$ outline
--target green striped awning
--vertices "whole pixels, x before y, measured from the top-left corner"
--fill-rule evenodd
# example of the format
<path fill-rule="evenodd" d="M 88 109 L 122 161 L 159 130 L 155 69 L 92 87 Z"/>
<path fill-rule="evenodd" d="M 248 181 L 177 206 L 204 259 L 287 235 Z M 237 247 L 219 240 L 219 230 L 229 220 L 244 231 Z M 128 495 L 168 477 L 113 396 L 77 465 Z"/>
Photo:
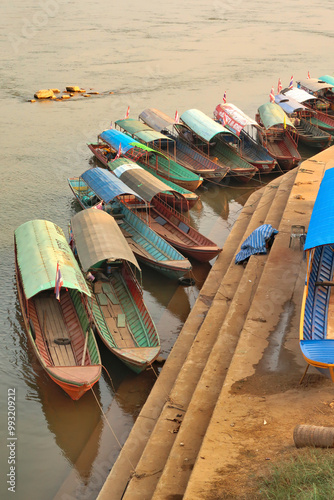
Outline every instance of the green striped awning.
<path fill-rule="evenodd" d="M 18 264 L 26 297 L 28 299 L 40 292 L 44 290 L 55 288 L 56 271 L 58 261 L 63 282 L 63 286 L 68 288 L 75 289 L 90 296 L 88 287 L 61 228 L 50 221 L 42 220 L 34 220 L 25 223 L 18 227 L 14 233 L 17 259 Z"/>

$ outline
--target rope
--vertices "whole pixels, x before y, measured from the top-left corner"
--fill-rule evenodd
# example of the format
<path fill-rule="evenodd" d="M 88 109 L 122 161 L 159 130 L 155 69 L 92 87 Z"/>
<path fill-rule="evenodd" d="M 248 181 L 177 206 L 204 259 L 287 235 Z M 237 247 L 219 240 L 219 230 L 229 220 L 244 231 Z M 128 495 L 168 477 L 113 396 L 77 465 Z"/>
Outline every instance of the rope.
<path fill-rule="evenodd" d="M 93 394 L 99 408 L 111 432 L 115 439 L 121 450 L 123 449 L 123 447 L 118 439 L 109 422 L 101 406 L 93 389 L 93 387 L 91 387 L 91 390 Z M 129 463 L 133 471 L 135 468 L 131 461 L 125 452 L 125 456 Z"/>
<path fill-rule="evenodd" d="M 113 382 L 110 375 L 108 371 L 104 365 L 102 365 L 103 370 L 104 369 L 108 376 L 110 380 L 112 388 L 114 393 L 116 392 L 115 389 L 114 384 L 113 386 Z"/>

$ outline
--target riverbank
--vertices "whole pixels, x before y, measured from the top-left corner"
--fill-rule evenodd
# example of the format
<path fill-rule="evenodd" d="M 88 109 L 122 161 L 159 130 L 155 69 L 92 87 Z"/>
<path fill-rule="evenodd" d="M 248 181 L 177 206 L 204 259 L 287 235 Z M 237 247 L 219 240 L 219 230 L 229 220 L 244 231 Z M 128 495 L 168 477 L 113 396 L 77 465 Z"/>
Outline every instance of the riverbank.
<path fill-rule="evenodd" d="M 256 488 L 254 478 L 279 456 L 294 449 L 292 435 L 294 426 L 301 423 L 329 426 L 332 415 L 332 383 L 311 369 L 301 386 L 299 381 L 306 367 L 299 349 L 299 318 L 305 272 L 305 262 L 297 240 L 290 245 L 291 225 L 300 224 L 307 228 L 318 189 L 325 170 L 334 166 L 334 151 L 333 147 L 305 161 L 296 169 L 283 175 L 250 196 L 209 275 L 164 367 L 97 499 L 190 499 L 251 498 Z M 279 230 L 269 255 L 252 256 L 245 268 L 234 264 L 235 256 L 245 238 L 256 228 L 266 222 Z"/>

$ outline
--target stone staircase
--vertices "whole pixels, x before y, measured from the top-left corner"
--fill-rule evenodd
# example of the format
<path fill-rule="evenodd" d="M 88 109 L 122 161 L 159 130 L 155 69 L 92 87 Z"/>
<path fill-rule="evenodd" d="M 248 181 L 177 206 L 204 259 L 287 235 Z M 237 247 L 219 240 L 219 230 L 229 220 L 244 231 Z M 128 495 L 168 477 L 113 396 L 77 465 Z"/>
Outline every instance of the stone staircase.
<path fill-rule="evenodd" d="M 238 218 L 224 246 L 223 250 L 212 269 L 160 375 L 100 493 L 98 499 L 129 500 L 187 499 L 204 498 L 205 483 L 214 480 L 214 467 L 200 458 L 202 454 L 215 453 L 216 430 L 213 425 L 213 420 L 221 421 L 224 405 L 223 399 L 231 382 L 246 375 L 251 368 L 247 353 L 253 348 L 258 349 L 260 355 L 267 341 L 268 333 L 267 314 L 276 315 L 278 319 L 284 303 L 290 296 L 302 264 L 302 252 L 289 249 L 289 240 L 292 223 L 307 226 L 316 194 L 325 168 L 325 162 L 308 160 L 298 169 L 292 170 L 251 195 Z M 235 265 L 234 260 L 241 244 L 253 230 L 265 222 L 279 230 L 270 254 L 250 257 L 246 267 Z M 275 304 L 276 311 L 263 305 L 273 289 L 281 291 L 278 300 L 270 298 L 270 304 Z M 252 335 L 255 330 L 261 341 L 254 346 Z M 286 276 L 287 263 L 292 265 L 294 272 Z"/>

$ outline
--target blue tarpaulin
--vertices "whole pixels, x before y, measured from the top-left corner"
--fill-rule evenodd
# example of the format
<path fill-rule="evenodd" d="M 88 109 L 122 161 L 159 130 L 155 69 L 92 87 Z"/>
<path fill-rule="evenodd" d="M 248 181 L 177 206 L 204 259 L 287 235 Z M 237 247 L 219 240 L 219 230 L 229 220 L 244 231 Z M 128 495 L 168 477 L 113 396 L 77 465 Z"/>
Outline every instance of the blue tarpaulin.
<path fill-rule="evenodd" d="M 258 254 L 266 254 L 267 252 L 266 243 L 270 238 L 279 232 L 269 224 L 265 224 L 260 226 L 250 234 L 242 244 L 241 249 L 236 256 L 235 263 L 238 264 L 248 259 L 251 255 Z"/>

